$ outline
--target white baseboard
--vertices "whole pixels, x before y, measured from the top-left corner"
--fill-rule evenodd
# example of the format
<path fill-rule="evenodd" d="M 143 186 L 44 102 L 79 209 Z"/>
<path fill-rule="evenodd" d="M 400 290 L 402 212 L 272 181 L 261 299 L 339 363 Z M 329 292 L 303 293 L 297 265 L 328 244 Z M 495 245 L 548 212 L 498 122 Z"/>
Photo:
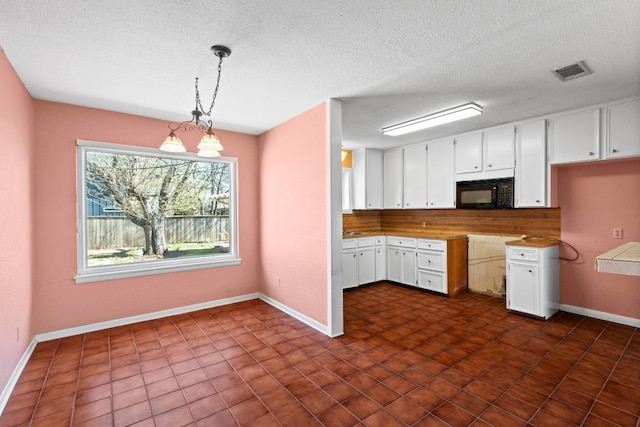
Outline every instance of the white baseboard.
<path fill-rule="evenodd" d="M 239 296 L 174 308 L 145 314 L 133 316 L 85 325 L 56 331 L 48 332 L 36 335 L 35 339 L 39 342 L 62 338 L 126 325 L 151 320 L 187 313 L 204 309 L 216 307 L 230 304 L 259 298 L 259 293 L 253 293 Z"/>
<path fill-rule="evenodd" d="M 20 377 L 31 355 L 37 344 L 35 337 L 34 338 L 26 349 L 18 363 L 13 371 L 0 395 L 0 416 L 1 416 L 7 404 L 12 392 Z"/>
<path fill-rule="evenodd" d="M 322 333 L 329 336 L 329 332 L 327 326 L 293 309 L 286 305 L 263 294 L 260 294 L 260 299 L 289 315 L 313 328 Z"/>
<path fill-rule="evenodd" d="M 613 314 L 585 308 L 564 304 L 560 304 L 559 309 L 566 312 L 572 313 L 607 321 L 630 326 L 640 328 L 640 319 Z"/>

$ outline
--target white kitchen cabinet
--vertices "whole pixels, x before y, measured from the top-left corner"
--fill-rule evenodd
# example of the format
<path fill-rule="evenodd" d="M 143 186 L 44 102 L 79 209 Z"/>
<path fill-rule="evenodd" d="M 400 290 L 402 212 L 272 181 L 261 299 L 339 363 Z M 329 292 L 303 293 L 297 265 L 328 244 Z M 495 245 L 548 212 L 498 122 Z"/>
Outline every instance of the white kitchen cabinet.
<path fill-rule="evenodd" d="M 342 168 L 342 213 L 352 213 L 353 207 L 353 196 L 352 173 L 352 168 Z"/>
<path fill-rule="evenodd" d="M 386 236 L 377 236 L 375 239 L 375 280 L 378 281 L 387 280 L 387 263 L 386 259 L 387 255 L 386 250 Z"/>
<path fill-rule="evenodd" d="M 369 149 L 355 149 L 352 153 L 353 187 L 354 191 L 353 204 L 353 209 L 382 209 L 383 205 L 383 155 L 382 151 Z"/>
<path fill-rule="evenodd" d="M 513 176 L 513 171 L 515 159 L 514 126 L 505 127 L 462 135 L 455 138 L 455 164 L 456 180 L 460 181 L 509 177 Z"/>
<path fill-rule="evenodd" d="M 358 286 L 358 266 L 357 247 L 357 243 L 355 239 L 349 239 L 347 240 L 343 240 L 342 267 L 342 279 L 343 289 L 345 289 Z"/>
<path fill-rule="evenodd" d="M 387 246 L 387 278 L 388 280 L 401 283 L 402 281 L 402 248 L 396 247 Z"/>
<path fill-rule="evenodd" d="M 428 169 L 427 164 L 427 144 L 420 145 L 409 147 L 404 149 L 403 158 L 403 172 L 404 194 L 403 199 L 404 207 L 410 209 L 427 208 L 427 173 Z"/>
<path fill-rule="evenodd" d="M 605 110 L 606 128 L 606 137 L 605 158 L 620 158 L 640 155 L 640 100 L 636 100 L 606 107 Z"/>
<path fill-rule="evenodd" d="M 507 275 L 506 304 L 507 309 L 546 319 L 550 318 L 558 309 L 559 301 L 559 261 L 558 257 L 559 249 L 557 242 L 531 239 L 531 240 L 507 242 Z"/>
<path fill-rule="evenodd" d="M 429 208 L 454 208 L 456 196 L 455 189 L 455 157 L 454 140 L 450 138 L 429 143 L 427 147 L 428 151 L 426 168 L 427 174 L 426 182 L 427 184 L 427 199 Z"/>
<path fill-rule="evenodd" d="M 384 183 L 383 188 L 383 207 L 386 209 L 399 209 L 403 207 L 403 150 L 384 151 L 383 162 L 384 167 L 383 178 Z"/>
<path fill-rule="evenodd" d="M 483 171 L 491 171 L 505 169 L 514 169 L 515 160 L 514 126 L 508 126 L 500 128 L 493 129 L 483 132 Z"/>
<path fill-rule="evenodd" d="M 482 132 L 468 134 L 459 136 L 455 138 L 455 169 L 457 174 L 476 173 L 482 171 L 482 166 L 483 162 L 482 157 L 483 153 L 482 142 Z"/>
<path fill-rule="evenodd" d="M 393 281 L 409 285 L 416 286 L 416 239 L 412 238 L 406 238 L 387 236 L 387 279 Z"/>
<path fill-rule="evenodd" d="M 600 109 L 592 109 L 553 117 L 548 120 L 548 133 L 550 152 L 550 164 L 558 164 L 596 160 L 600 158 L 599 135 L 600 130 L 599 121 Z"/>
<path fill-rule="evenodd" d="M 358 285 L 375 282 L 376 280 L 375 248 L 372 246 L 370 247 L 358 248 Z"/>
<path fill-rule="evenodd" d="M 447 264 L 446 241 L 440 240 L 423 240 L 418 240 L 417 265 L 417 283 L 419 287 L 432 291 L 445 294 L 447 293 Z"/>
<path fill-rule="evenodd" d="M 547 176 L 545 126 L 545 120 L 539 120 L 519 125 L 516 129 L 516 146 L 515 189 L 515 207 L 543 207 L 548 206 L 547 199 Z"/>

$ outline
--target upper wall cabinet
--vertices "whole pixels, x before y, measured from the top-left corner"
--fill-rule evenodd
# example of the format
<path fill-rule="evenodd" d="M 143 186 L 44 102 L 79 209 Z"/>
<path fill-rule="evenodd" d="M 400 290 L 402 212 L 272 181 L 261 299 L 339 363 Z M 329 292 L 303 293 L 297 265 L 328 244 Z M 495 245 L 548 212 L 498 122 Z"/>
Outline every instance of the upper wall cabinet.
<path fill-rule="evenodd" d="M 383 205 L 383 151 L 367 149 L 357 149 L 352 152 L 353 193 L 353 209 L 382 209 Z"/>
<path fill-rule="evenodd" d="M 455 154 L 455 165 L 456 173 L 461 174 L 481 172 L 483 162 L 482 158 L 483 154 L 482 143 L 482 133 L 480 132 L 458 136 L 455 140 L 456 147 Z"/>
<path fill-rule="evenodd" d="M 483 132 L 484 156 L 485 161 L 483 166 L 485 171 L 492 171 L 504 169 L 513 169 L 515 164 L 514 125 L 496 129 Z"/>
<path fill-rule="evenodd" d="M 483 132 L 479 132 L 458 136 L 455 140 L 455 169 L 457 181 L 505 177 L 512 176 L 515 162 L 514 126 L 508 126 L 494 129 Z"/>
<path fill-rule="evenodd" d="M 403 150 L 401 149 L 384 152 L 384 168 L 383 205 L 385 209 L 399 209 L 403 207 Z"/>
<path fill-rule="evenodd" d="M 545 122 L 543 119 L 519 125 L 516 128 L 516 155 L 515 180 L 515 207 L 543 207 L 547 206 L 547 178 L 546 155 Z"/>
<path fill-rule="evenodd" d="M 427 146 L 428 150 L 427 163 L 427 199 L 429 208 L 455 208 L 455 178 L 454 139 L 450 138 L 429 143 Z"/>
<path fill-rule="evenodd" d="M 619 158 L 640 155 L 640 100 L 633 101 L 609 106 L 605 108 L 605 127 L 606 131 L 605 142 L 605 158 Z"/>
<path fill-rule="evenodd" d="M 579 162 L 599 159 L 599 109 L 593 109 L 554 117 L 548 120 L 549 131 L 550 163 L 554 164 L 565 163 Z"/>
<path fill-rule="evenodd" d="M 427 146 L 425 144 L 409 147 L 404 149 L 403 172 L 404 189 L 403 206 L 408 209 L 427 208 Z"/>

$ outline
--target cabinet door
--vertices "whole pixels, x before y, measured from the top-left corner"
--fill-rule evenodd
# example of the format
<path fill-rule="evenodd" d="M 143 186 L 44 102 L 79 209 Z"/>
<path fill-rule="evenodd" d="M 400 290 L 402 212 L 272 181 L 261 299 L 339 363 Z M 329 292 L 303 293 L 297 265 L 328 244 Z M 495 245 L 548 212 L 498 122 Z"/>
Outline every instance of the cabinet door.
<path fill-rule="evenodd" d="M 388 280 L 389 280 L 401 283 L 402 281 L 402 250 L 399 248 L 387 248 L 387 276 Z"/>
<path fill-rule="evenodd" d="M 606 112 L 607 135 L 606 144 L 606 158 L 616 158 L 640 155 L 640 100 L 607 107 Z"/>
<path fill-rule="evenodd" d="M 362 149 L 358 149 L 352 151 L 353 187 L 353 203 L 354 209 L 378 209 L 382 208 L 383 176 L 383 161 L 382 152 L 378 150 Z"/>
<path fill-rule="evenodd" d="M 484 155 L 483 170 L 488 171 L 514 168 L 515 160 L 514 127 L 508 125 L 507 127 L 490 130 L 483 133 L 484 149 Z"/>
<path fill-rule="evenodd" d="M 482 146 L 482 135 L 481 131 L 476 133 L 459 136 L 455 140 L 455 170 L 457 174 L 465 173 L 482 172 L 482 157 L 483 153 Z"/>
<path fill-rule="evenodd" d="M 342 258 L 343 262 L 342 276 L 343 288 L 349 288 L 354 287 L 358 285 L 358 265 L 357 252 L 354 250 L 344 250 Z"/>
<path fill-rule="evenodd" d="M 550 162 L 555 164 L 560 163 L 567 163 L 594 160 L 599 159 L 599 109 L 594 109 L 565 115 L 553 118 L 548 120 L 549 130 L 550 149 L 551 151 Z"/>
<path fill-rule="evenodd" d="M 352 213 L 353 206 L 352 175 L 352 168 L 342 168 L 342 213 Z"/>
<path fill-rule="evenodd" d="M 368 248 L 363 248 L 358 250 L 358 284 L 371 283 L 375 281 L 375 247 L 370 247 Z"/>
<path fill-rule="evenodd" d="M 403 150 L 393 150 L 384 153 L 384 171 L 383 175 L 384 185 L 383 191 L 384 205 L 384 209 L 400 209 L 403 205 L 402 199 L 403 193 Z"/>
<path fill-rule="evenodd" d="M 453 138 L 434 142 L 428 144 L 427 171 L 427 186 L 428 208 L 455 208 L 455 151 Z"/>
<path fill-rule="evenodd" d="M 403 180 L 404 184 L 404 207 L 409 209 L 414 208 L 427 208 L 427 145 L 420 145 L 404 149 L 403 172 L 404 176 Z"/>
<path fill-rule="evenodd" d="M 507 307 L 508 309 L 534 315 L 539 315 L 538 310 L 539 305 L 538 302 L 539 293 L 538 280 L 538 265 L 510 263 L 508 264 L 507 291 Z"/>
<path fill-rule="evenodd" d="M 547 206 L 546 198 L 547 184 L 547 180 L 545 132 L 545 124 L 544 120 L 539 120 L 534 122 L 524 124 L 517 127 L 516 132 L 516 151 L 517 159 L 515 173 L 515 207 L 542 207 Z"/>
<path fill-rule="evenodd" d="M 367 209 L 382 209 L 383 205 L 383 153 L 378 150 L 366 150 L 366 205 Z"/>
<path fill-rule="evenodd" d="M 387 271 L 386 252 L 386 248 L 382 246 L 383 247 L 375 247 L 375 280 L 378 281 L 387 280 Z"/>
<path fill-rule="evenodd" d="M 401 282 L 408 285 L 416 286 L 417 283 L 416 278 L 416 250 L 406 249 L 402 249 L 402 278 Z"/>

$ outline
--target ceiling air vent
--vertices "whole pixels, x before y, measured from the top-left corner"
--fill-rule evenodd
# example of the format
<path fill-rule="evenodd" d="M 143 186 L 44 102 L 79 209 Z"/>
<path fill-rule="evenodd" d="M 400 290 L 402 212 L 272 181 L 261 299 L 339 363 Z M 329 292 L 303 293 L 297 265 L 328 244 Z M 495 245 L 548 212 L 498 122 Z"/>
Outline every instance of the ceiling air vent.
<path fill-rule="evenodd" d="M 562 82 L 582 77 L 593 73 L 592 72 L 585 63 L 584 61 L 580 61 L 580 62 L 556 69 L 552 71 L 554 75 L 559 78 Z"/>

